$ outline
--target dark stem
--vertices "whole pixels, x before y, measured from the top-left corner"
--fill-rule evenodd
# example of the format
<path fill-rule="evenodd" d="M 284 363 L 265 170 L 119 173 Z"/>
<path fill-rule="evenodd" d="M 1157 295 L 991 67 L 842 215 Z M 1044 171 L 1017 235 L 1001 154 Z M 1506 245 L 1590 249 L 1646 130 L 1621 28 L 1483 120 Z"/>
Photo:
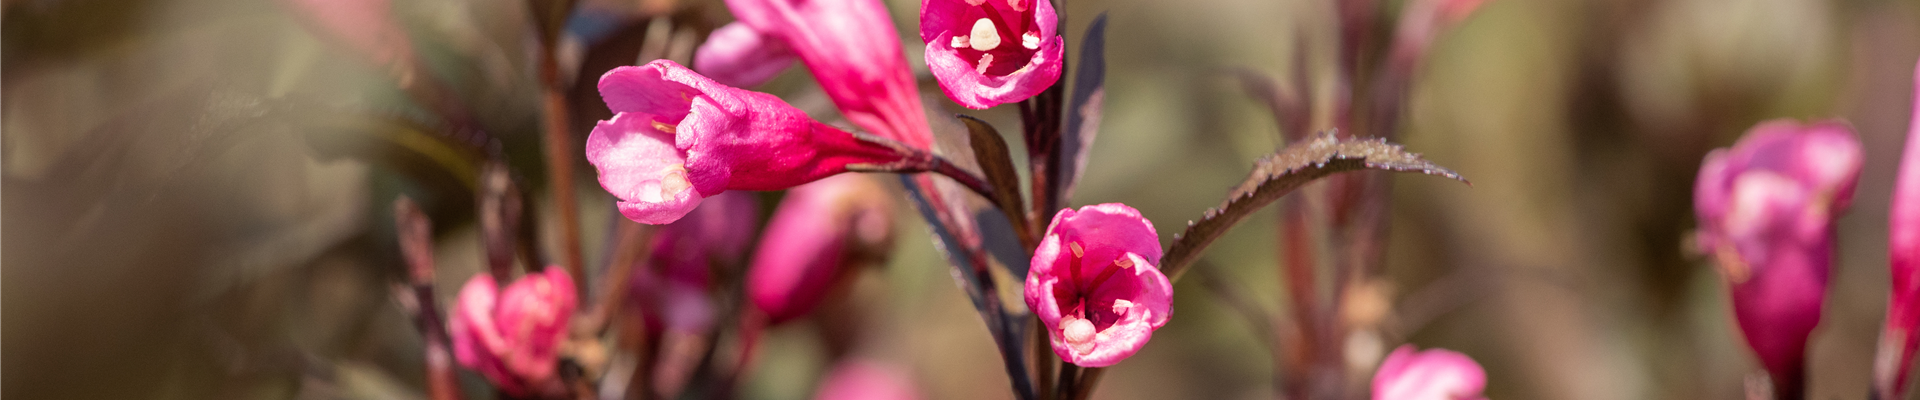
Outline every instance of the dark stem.
<path fill-rule="evenodd" d="M 961 168 L 952 162 L 938 156 L 932 156 L 929 171 L 945 176 L 959 183 L 980 196 L 990 201 L 994 199 L 994 189 L 986 183 L 985 179 Z"/>
<path fill-rule="evenodd" d="M 462 398 L 459 392 L 457 376 L 452 366 L 452 357 L 448 351 L 450 340 L 433 290 L 434 270 L 431 222 L 412 200 L 403 196 L 395 201 L 396 230 L 407 267 L 408 286 L 413 297 L 408 298 L 405 292 L 396 291 L 395 296 L 411 312 L 415 327 L 422 334 L 429 398 L 435 400 L 458 400 Z"/>
<path fill-rule="evenodd" d="M 1088 399 L 1102 376 L 1106 368 L 1087 368 L 1082 371 L 1075 389 L 1075 395 L 1070 400 L 1084 400 Z"/>
<path fill-rule="evenodd" d="M 1054 370 L 1053 365 L 1055 361 L 1051 348 L 1050 335 L 1045 325 L 1037 317 L 1033 319 L 1032 340 L 1032 364 L 1035 370 L 1037 389 L 1042 400 L 1055 400 L 1054 385 Z"/>
<path fill-rule="evenodd" d="M 1063 360 L 1059 362 L 1059 372 L 1058 380 L 1056 384 L 1057 394 L 1056 398 L 1062 400 L 1069 400 L 1076 397 L 1075 391 L 1078 387 L 1077 385 L 1078 379 L 1081 369 L 1078 365 Z"/>
<path fill-rule="evenodd" d="M 1030 400 L 1037 397 L 1026 363 L 1020 359 L 1023 355 L 1023 334 L 1018 331 L 1001 301 L 995 278 L 987 262 L 989 255 L 978 244 L 978 233 L 967 229 L 967 225 L 959 225 L 949 210 L 947 199 L 935 186 L 929 175 L 900 175 L 903 181 L 914 194 L 913 198 L 941 242 L 949 244 L 949 259 L 960 273 L 969 276 L 968 294 L 991 334 L 998 350 L 1017 399 Z M 959 238 L 977 238 L 973 240 L 963 240 Z"/>
<path fill-rule="evenodd" d="M 585 322 L 578 325 L 575 336 L 596 337 L 604 333 L 619 310 L 626 304 L 629 283 L 636 263 L 649 255 L 651 249 L 646 245 L 655 231 L 623 217 L 615 216 L 617 227 L 610 242 L 615 251 L 609 259 L 605 274 L 602 278 L 597 300 L 590 305 L 591 309 L 584 313 Z"/>
<path fill-rule="evenodd" d="M 558 210 L 561 228 L 561 250 L 563 266 L 574 279 L 576 293 L 585 294 L 585 277 L 580 249 L 580 232 L 577 206 L 572 183 L 574 155 L 581 155 L 583 150 L 574 149 L 569 130 L 570 117 L 567 100 L 560 77 L 555 51 L 556 42 L 547 30 L 554 29 L 544 25 L 548 10 L 542 10 L 543 0 L 530 0 L 529 4 L 541 30 L 542 44 L 539 50 L 539 76 L 542 87 L 545 156 L 552 194 Z M 562 17 L 571 7 L 572 1 L 557 1 Z"/>

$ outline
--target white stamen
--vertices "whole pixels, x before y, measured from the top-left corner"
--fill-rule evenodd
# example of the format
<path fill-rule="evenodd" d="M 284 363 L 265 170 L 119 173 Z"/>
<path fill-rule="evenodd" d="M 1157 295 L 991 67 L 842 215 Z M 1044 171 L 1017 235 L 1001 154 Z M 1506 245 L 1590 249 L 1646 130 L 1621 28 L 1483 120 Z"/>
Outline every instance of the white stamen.
<path fill-rule="evenodd" d="M 1007 0 L 1008 5 L 1014 10 L 1023 12 L 1027 10 L 1027 5 L 1025 0 Z"/>
<path fill-rule="evenodd" d="M 1036 32 L 1028 32 L 1022 35 L 1022 46 L 1027 49 L 1032 50 L 1038 50 L 1040 43 L 1040 39 Z"/>
<path fill-rule="evenodd" d="M 988 51 L 997 48 L 1001 43 L 1001 39 L 997 32 L 996 27 L 990 19 L 982 18 L 975 22 L 971 29 L 971 34 L 968 39 L 971 48 L 980 51 Z"/>
<path fill-rule="evenodd" d="M 1123 314 L 1134 305 L 1131 301 L 1122 299 L 1114 301 L 1112 308 L 1114 313 L 1119 314 Z"/>
<path fill-rule="evenodd" d="M 1098 336 L 1094 326 L 1089 320 L 1069 316 L 1063 318 L 1062 337 L 1076 353 L 1084 354 L 1092 350 L 1094 339 Z"/>
<path fill-rule="evenodd" d="M 952 37 L 951 41 L 950 46 L 954 48 L 968 48 L 970 45 L 969 40 L 969 36 L 965 35 L 960 35 Z"/>
<path fill-rule="evenodd" d="M 687 179 L 684 165 L 673 165 L 661 172 L 661 177 L 657 180 L 648 181 L 642 184 L 638 191 L 639 200 L 648 203 L 658 203 L 674 197 L 690 188 L 691 184 Z"/>
<path fill-rule="evenodd" d="M 980 60 L 977 65 L 976 70 L 978 73 L 985 74 L 985 72 L 990 65 L 993 59 L 993 55 L 989 53 L 990 54 L 983 54 Z"/>

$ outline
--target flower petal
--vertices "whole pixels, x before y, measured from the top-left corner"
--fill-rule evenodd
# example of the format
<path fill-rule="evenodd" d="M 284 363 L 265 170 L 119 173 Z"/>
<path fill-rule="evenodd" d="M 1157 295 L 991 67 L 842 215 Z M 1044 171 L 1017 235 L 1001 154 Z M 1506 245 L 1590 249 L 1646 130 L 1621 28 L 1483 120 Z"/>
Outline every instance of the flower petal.
<path fill-rule="evenodd" d="M 705 42 L 696 50 L 693 61 L 695 70 L 706 76 L 726 85 L 742 87 L 756 86 L 766 82 L 793 65 L 795 57 L 792 51 L 782 40 L 765 34 L 741 22 L 733 22 L 713 31 Z"/>
<path fill-rule="evenodd" d="M 613 119 L 600 122 L 590 134 L 586 144 L 587 159 L 598 169 L 600 185 L 621 200 L 618 206 L 623 215 L 640 223 L 662 224 L 674 221 L 692 210 L 704 196 L 689 181 L 685 155 L 673 146 L 674 135 L 660 130 L 656 124 L 664 124 L 651 115 L 636 113 L 618 113 Z"/>

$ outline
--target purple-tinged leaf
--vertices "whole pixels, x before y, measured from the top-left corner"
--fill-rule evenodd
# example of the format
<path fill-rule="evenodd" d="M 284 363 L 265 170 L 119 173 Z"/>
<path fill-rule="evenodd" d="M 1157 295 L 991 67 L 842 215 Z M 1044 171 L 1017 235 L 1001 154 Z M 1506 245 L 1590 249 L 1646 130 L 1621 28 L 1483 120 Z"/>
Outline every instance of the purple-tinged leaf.
<path fill-rule="evenodd" d="M 1190 221 L 1187 229 L 1177 236 L 1163 259 L 1162 270 L 1174 281 L 1198 258 L 1199 253 L 1233 226 L 1257 210 L 1310 182 L 1336 173 L 1369 169 L 1398 172 L 1415 172 L 1445 177 L 1467 182 L 1459 174 L 1405 151 L 1400 146 L 1377 139 L 1339 139 L 1334 131 L 1325 131 L 1259 160 L 1247 180 L 1233 190 L 1220 206 L 1207 210 L 1199 221 Z"/>
<path fill-rule="evenodd" d="M 1059 203 L 1066 203 L 1088 163 L 1092 143 L 1097 135 L 1102 116 L 1104 93 L 1104 40 L 1107 16 L 1103 11 L 1089 26 L 1081 42 L 1079 65 L 1080 71 L 1074 77 L 1073 91 L 1066 113 L 1067 119 L 1065 129 L 1060 136 L 1054 159 L 1059 160 L 1058 167 L 1054 172 L 1054 187 L 1057 191 L 1053 198 Z"/>
<path fill-rule="evenodd" d="M 994 191 L 991 200 L 998 208 L 1009 212 L 1003 213 L 1011 224 L 1021 246 L 1029 251 L 1037 245 L 1037 236 L 1027 218 L 1020 214 L 1025 209 L 1020 195 L 1019 178 L 1011 159 L 1008 147 L 995 128 L 986 122 L 966 115 L 957 116 L 965 125 L 969 133 L 971 147 L 977 162 Z"/>
<path fill-rule="evenodd" d="M 982 234 L 981 239 L 982 245 L 992 258 L 1004 265 L 1012 277 L 1024 279 L 1030 267 L 1032 252 L 1026 249 L 1017 239 L 1014 228 L 1009 222 L 1017 219 L 1007 217 L 1003 210 L 996 208 L 987 208 L 975 214 L 975 221 Z"/>
<path fill-rule="evenodd" d="M 986 325 L 1000 353 L 1017 399 L 1030 400 L 1037 396 L 1027 369 L 1023 337 L 1030 319 L 1023 315 L 1013 315 L 1005 309 L 1000 296 L 978 231 L 971 226 L 957 225 L 973 222 L 964 215 L 953 215 L 949 206 L 962 200 L 962 195 L 937 187 L 928 175 L 900 174 L 900 179 L 914 205 L 933 232 L 936 248 L 950 263 L 953 275 L 963 288 Z"/>

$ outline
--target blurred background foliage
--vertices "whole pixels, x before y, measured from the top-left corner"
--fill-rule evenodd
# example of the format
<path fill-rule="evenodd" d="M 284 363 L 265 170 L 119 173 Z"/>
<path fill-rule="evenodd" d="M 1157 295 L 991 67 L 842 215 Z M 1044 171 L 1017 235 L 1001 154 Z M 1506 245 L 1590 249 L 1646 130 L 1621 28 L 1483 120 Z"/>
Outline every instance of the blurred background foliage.
<path fill-rule="evenodd" d="M 418 336 L 388 292 L 401 271 L 386 204 L 399 193 L 418 198 L 436 219 L 442 297 L 483 266 L 471 195 L 478 159 L 503 156 L 533 191 L 547 248 L 557 235 L 539 147 L 539 111 L 527 7 L 516 0 L 394 0 L 392 8 L 429 76 L 396 76 L 335 46 L 283 2 L 234 0 L 6 0 L 0 27 L 0 215 L 3 395 L 19 398 L 419 398 L 423 392 Z M 1343 352 L 1364 364 L 1403 340 L 1464 351 L 1487 366 L 1492 398 L 1619 399 L 1739 398 L 1742 376 L 1757 367 L 1732 327 L 1724 286 L 1704 262 L 1682 250 L 1692 224 L 1690 190 L 1701 157 L 1764 118 L 1845 118 L 1855 125 L 1868 153 L 1854 208 L 1840 220 L 1840 253 L 1824 321 L 1812 344 L 1812 398 L 1862 398 L 1867 391 L 1872 349 L 1885 307 L 1887 198 L 1910 107 L 1911 69 L 1920 53 L 1920 2 L 1883 0 L 1494 0 L 1440 39 L 1412 91 L 1402 142 L 1473 180 L 1472 188 L 1429 177 L 1397 176 L 1386 271 L 1392 315 L 1381 336 L 1351 338 Z M 1280 77 L 1301 69 L 1322 83 L 1334 76 L 1330 46 L 1310 47 L 1306 65 L 1291 62 L 1293 36 L 1330 37 L 1332 6 L 1309 0 L 1074 0 L 1062 11 L 1070 44 L 1099 11 L 1109 12 L 1106 121 L 1074 205 L 1124 201 L 1144 212 L 1167 240 L 1240 181 L 1254 159 L 1282 145 L 1276 123 L 1229 73 L 1241 67 Z M 991 342 L 917 220 L 905 217 L 892 264 L 860 278 L 838 315 L 771 331 L 744 393 L 749 398 L 804 399 L 825 367 L 817 337 L 850 322 L 866 331 L 857 351 L 908 365 L 929 399 L 1010 398 Z M 1176 316 L 1137 357 L 1113 369 L 1096 396 L 1119 399 L 1275 397 L 1274 347 L 1195 279 L 1176 286 Z M 1284 311 L 1274 212 L 1268 209 L 1221 240 L 1206 257 L 1270 313 Z M 617 15 L 675 9 L 678 29 L 708 30 L 730 20 L 719 1 L 592 0 L 581 7 Z M 605 238 L 618 217 L 584 161 L 575 159 L 588 266 L 606 258 Z M 417 79 L 439 82 L 472 111 L 473 130 L 443 129 L 427 105 L 400 88 Z M 832 107 L 798 68 L 763 87 L 830 121 Z M 608 112 L 589 88 L 603 65 L 573 77 L 576 136 Z M 921 64 L 915 2 L 888 0 L 911 64 Z M 578 65 L 640 58 L 573 42 L 561 51 Z M 935 116 L 961 111 L 924 78 L 921 89 Z M 694 43 L 667 43 L 651 34 L 653 55 L 684 59 Z M 1018 115 L 1002 108 L 977 114 L 1014 133 Z M 1329 83 L 1303 89 L 1324 105 L 1338 96 Z M 484 393 L 477 375 L 462 374 L 469 394 Z M 613 28 L 662 30 L 645 22 Z"/>

